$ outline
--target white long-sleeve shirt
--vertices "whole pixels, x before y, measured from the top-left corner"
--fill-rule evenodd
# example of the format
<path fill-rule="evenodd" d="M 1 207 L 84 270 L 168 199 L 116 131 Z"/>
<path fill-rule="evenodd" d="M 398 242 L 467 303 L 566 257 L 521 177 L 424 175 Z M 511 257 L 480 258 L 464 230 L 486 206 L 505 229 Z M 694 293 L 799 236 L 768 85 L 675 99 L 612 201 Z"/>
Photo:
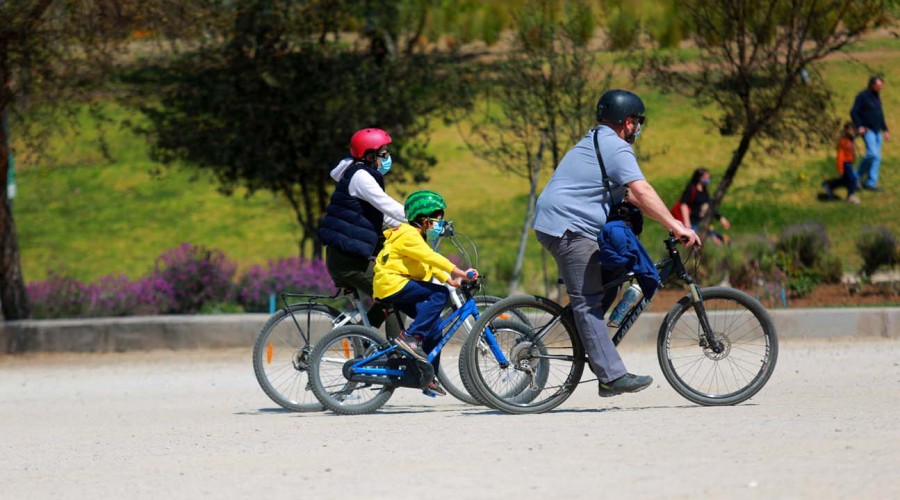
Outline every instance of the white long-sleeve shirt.
<path fill-rule="evenodd" d="M 403 205 L 392 198 L 382 189 L 372 175 L 361 169 L 355 172 L 349 183 L 348 191 L 351 196 L 364 200 L 382 212 L 384 216 L 384 223 L 389 227 L 394 228 L 407 221 Z M 345 158 L 329 173 L 336 182 L 340 180 L 347 168 L 353 164 L 354 160 L 350 158 Z"/>

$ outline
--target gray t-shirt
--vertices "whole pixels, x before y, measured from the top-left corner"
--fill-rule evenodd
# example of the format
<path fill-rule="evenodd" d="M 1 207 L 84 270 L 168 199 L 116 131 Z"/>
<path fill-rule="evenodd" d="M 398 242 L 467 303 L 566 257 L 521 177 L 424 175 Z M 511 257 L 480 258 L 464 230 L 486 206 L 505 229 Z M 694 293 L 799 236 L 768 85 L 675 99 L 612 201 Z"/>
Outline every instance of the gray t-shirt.
<path fill-rule="evenodd" d="M 546 187 L 538 198 L 533 225 L 533 229 L 552 236 L 561 237 L 568 230 L 594 239 L 605 223 L 610 206 L 609 195 L 605 189 L 599 164 L 595 153 L 592 130 L 570 150 L 564 156 Z M 625 197 L 625 186 L 631 182 L 644 179 L 631 145 L 617 136 L 612 129 L 604 125 L 598 125 L 598 142 L 615 201 L 619 202 Z"/>

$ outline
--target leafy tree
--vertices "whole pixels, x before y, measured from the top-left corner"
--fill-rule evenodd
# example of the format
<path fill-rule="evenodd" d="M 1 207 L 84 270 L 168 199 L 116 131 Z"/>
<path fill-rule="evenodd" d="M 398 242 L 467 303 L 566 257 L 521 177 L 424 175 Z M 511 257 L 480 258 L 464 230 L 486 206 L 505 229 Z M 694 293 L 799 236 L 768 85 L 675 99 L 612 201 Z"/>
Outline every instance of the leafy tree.
<path fill-rule="evenodd" d="M 606 29 L 606 41 L 609 48 L 616 50 L 624 50 L 640 48 L 643 39 L 650 40 L 662 47 L 670 48 L 678 45 L 683 39 L 688 27 L 687 12 L 678 9 L 678 0 L 660 0 L 637 2 L 626 0 L 604 0 L 602 4 L 604 25 Z"/>
<path fill-rule="evenodd" d="M 820 74 L 817 63 L 830 54 L 840 50 L 867 30 L 885 20 L 891 0 L 734 0 L 710 2 L 702 0 L 675 0 L 679 11 L 688 14 L 692 30 L 691 39 L 700 51 L 696 61 L 676 61 L 673 57 L 659 53 L 646 59 L 656 82 L 696 99 L 699 105 L 715 104 L 720 114 L 710 119 L 724 135 L 738 135 L 739 141 L 723 177 L 714 192 L 703 228 L 708 228 L 710 218 L 717 210 L 735 179 L 752 144 L 763 144 L 770 154 L 832 141 L 838 122 L 824 111 L 831 108 L 832 93 Z"/>
<path fill-rule="evenodd" d="M 567 2 L 564 9 L 558 9 L 559 2 L 551 0 L 535 0 L 527 3 L 514 17 L 515 39 L 507 57 L 494 65 L 487 95 L 488 108 L 484 114 L 471 115 L 472 132 L 466 139 L 469 146 L 475 153 L 506 171 L 528 179 L 529 191 L 516 260 L 509 284 L 510 293 L 514 293 L 518 285 L 536 200 L 539 175 L 547 160 L 554 166 L 558 164 L 565 149 L 585 133 L 592 121 L 596 90 L 603 82 L 597 82 L 594 53 L 587 47 L 595 28 L 593 14 L 587 2 Z"/>
<path fill-rule="evenodd" d="M 168 69 L 162 82 L 175 81 L 161 92 L 158 104 L 144 109 L 154 125 L 151 131 L 155 155 L 166 162 L 180 160 L 215 173 L 225 193 L 242 186 L 250 193 L 267 189 L 287 199 L 303 232 L 299 252 L 302 257 L 312 242 L 314 256 L 322 253 L 314 234 L 335 182 L 328 175 L 335 162 L 348 155 L 349 137 L 361 127 L 386 128 L 394 139 L 391 150 L 398 166 L 389 175 L 390 181 L 423 181 L 434 159 L 426 153 L 429 118 L 437 111 L 455 103 L 454 82 L 461 74 L 446 68 L 456 60 L 449 54 L 417 52 L 415 42 L 421 35 L 421 21 L 410 32 L 395 31 L 396 17 L 426 16 L 426 2 L 360 2 L 338 2 L 328 11 L 319 10 L 325 3 L 285 3 L 262 0 L 240 4 L 223 44 L 190 53 Z M 338 27 L 358 22 L 363 35 L 353 44 L 343 38 Z"/>
<path fill-rule="evenodd" d="M 186 34 L 202 28 L 209 17 L 194 14 L 206 6 L 206 2 L 185 3 L 175 0 L 30 0 L 32 1 L 0 1 L 0 118 L 4 124 L 0 129 L 0 207 L 0 298 L 4 317 L 9 320 L 27 318 L 30 311 L 21 270 L 15 224 L 5 186 L 9 176 L 10 134 L 16 134 L 35 151 L 45 135 L 36 133 L 31 126 L 37 123 L 52 124 L 48 130 L 70 123 L 65 119 L 72 104 L 86 101 L 122 59 L 117 57 L 127 48 L 135 29 L 166 34 Z"/>

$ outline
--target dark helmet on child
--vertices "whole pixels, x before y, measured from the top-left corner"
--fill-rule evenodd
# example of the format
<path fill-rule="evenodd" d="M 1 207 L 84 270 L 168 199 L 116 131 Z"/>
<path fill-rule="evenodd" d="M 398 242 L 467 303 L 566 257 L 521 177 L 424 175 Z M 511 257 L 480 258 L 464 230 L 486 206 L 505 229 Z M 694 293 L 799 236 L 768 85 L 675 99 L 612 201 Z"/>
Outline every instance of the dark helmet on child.
<path fill-rule="evenodd" d="M 368 152 L 377 152 L 381 147 L 391 143 L 392 139 L 386 131 L 376 128 L 366 128 L 360 130 L 353 134 L 350 141 L 350 152 L 352 157 L 357 160 L 363 159 Z"/>

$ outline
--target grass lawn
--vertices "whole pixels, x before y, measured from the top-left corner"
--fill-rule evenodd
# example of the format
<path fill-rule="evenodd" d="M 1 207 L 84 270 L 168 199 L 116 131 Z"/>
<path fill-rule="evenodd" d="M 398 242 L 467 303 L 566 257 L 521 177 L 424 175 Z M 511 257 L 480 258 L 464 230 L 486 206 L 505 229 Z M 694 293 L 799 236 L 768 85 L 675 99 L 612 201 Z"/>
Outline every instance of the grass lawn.
<path fill-rule="evenodd" d="M 51 269 L 88 281 L 110 274 L 124 274 L 132 278 L 147 274 L 158 254 L 185 241 L 222 250 L 243 269 L 253 264 L 296 253 L 299 229 L 287 204 L 269 194 L 223 196 L 213 180 L 190 169 L 175 168 L 153 175 L 160 168 L 148 158 L 148 148 L 141 137 L 118 125 L 99 124 L 86 113 L 79 118 L 78 132 L 54 136 L 39 159 L 29 155 L 23 144 L 16 143 L 18 193 L 14 205 L 23 269 L 27 281 L 42 280 Z M 883 193 L 860 192 L 861 206 L 816 201 L 822 181 L 836 174 L 833 145 L 776 157 L 753 148 L 721 208 L 733 223 L 732 237 L 763 234 L 774 236 L 790 224 L 816 219 L 825 225 L 834 251 L 842 257 L 846 270 L 856 270 L 860 263 L 854 245 L 861 226 L 884 224 L 900 235 L 900 173 L 900 150 L 895 142 L 886 142 L 881 170 Z M 438 161 L 427 186 L 390 186 L 387 191 L 399 197 L 415 188 L 432 188 L 444 194 L 450 205 L 448 212 L 459 232 L 471 237 L 478 246 L 481 271 L 501 277 L 511 269 L 523 220 L 527 189 L 527 180 L 500 171 L 465 148 L 456 126 L 435 125 L 430 146 Z M 713 170 L 713 188 L 728 162 L 737 139 L 722 136 L 703 119 L 715 110 L 697 108 L 687 99 L 637 87 L 648 107 L 648 124 L 637 145 L 643 171 L 668 204 L 674 202 L 694 168 L 703 164 Z M 887 85 L 882 95 L 890 129 L 899 129 L 900 89 L 891 83 L 900 80 L 897 68 L 899 42 L 874 38 L 851 48 L 853 56 L 838 56 L 823 64 L 825 74 L 834 91 L 835 109 L 822 111 L 846 118 L 854 95 L 862 89 L 872 70 L 885 74 Z M 541 251 L 536 239 L 530 237 L 523 283 L 530 291 L 541 291 Z M 664 234 L 657 224 L 649 222 L 643 240 L 653 254 L 659 253 Z M 115 119 L 141 120 L 130 110 L 110 104 L 105 109 Z M 112 159 L 106 159 L 95 145 L 101 128 Z M 548 165 L 541 181 L 545 184 L 551 172 Z"/>

